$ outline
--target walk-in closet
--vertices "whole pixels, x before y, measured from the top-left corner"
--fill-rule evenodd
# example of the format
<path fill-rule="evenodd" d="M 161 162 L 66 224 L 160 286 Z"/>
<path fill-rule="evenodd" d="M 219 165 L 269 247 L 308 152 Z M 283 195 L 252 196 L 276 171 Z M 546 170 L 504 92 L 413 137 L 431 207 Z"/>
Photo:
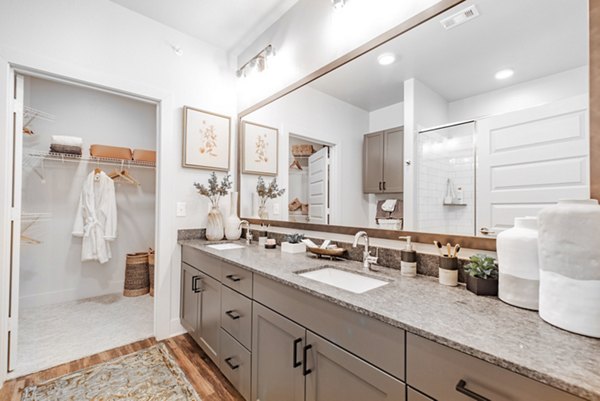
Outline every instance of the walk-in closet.
<path fill-rule="evenodd" d="M 21 187 L 21 232 L 18 286 L 18 334 L 11 363 L 14 375 L 18 376 L 154 336 L 154 299 L 152 295 L 155 239 L 157 104 L 132 97 L 45 77 L 23 76 L 22 80 L 23 116 Z"/>

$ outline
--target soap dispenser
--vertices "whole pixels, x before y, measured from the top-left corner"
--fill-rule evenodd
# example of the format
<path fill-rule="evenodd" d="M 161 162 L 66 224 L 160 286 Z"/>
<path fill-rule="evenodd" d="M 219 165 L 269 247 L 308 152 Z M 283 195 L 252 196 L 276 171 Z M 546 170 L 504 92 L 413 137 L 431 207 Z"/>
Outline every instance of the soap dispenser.
<path fill-rule="evenodd" d="M 411 236 L 402 236 L 398 238 L 406 241 L 406 248 L 401 251 L 401 275 L 409 277 L 416 277 L 417 273 L 417 254 L 412 245 L 411 240 Z"/>

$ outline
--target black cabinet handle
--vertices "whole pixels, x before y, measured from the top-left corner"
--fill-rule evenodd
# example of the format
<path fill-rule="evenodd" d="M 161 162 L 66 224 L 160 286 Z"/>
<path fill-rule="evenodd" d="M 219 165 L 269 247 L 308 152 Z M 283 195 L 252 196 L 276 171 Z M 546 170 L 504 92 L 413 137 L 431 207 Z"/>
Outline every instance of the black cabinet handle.
<path fill-rule="evenodd" d="M 293 347 L 293 368 L 296 368 L 302 365 L 302 363 L 296 359 L 298 359 L 298 357 L 297 346 L 302 342 L 302 338 L 297 338 L 299 339 L 294 340 Z"/>
<path fill-rule="evenodd" d="M 239 365 L 235 364 L 231 362 L 233 358 L 234 357 L 229 357 L 224 360 L 227 365 L 233 370 L 239 368 Z"/>
<path fill-rule="evenodd" d="M 379 189 L 381 192 L 382 188 L 382 182 L 379 182 Z"/>
<path fill-rule="evenodd" d="M 238 282 L 242 280 L 241 279 L 240 277 L 233 274 L 229 274 L 231 275 L 227 275 L 226 278 L 234 282 Z"/>
<path fill-rule="evenodd" d="M 241 316 L 234 310 L 229 310 L 224 313 L 233 320 L 236 320 L 240 318 Z"/>
<path fill-rule="evenodd" d="M 202 277 L 200 276 L 193 276 L 192 279 L 192 290 L 195 294 L 196 293 L 202 292 L 202 289 L 198 287 L 198 281 L 202 280 Z"/>
<path fill-rule="evenodd" d="M 386 188 L 386 183 L 387 182 L 383 181 L 383 189 L 385 192 Z"/>
<path fill-rule="evenodd" d="M 474 400 L 479 401 L 491 401 L 491 400 L 472 391 L 466 388 L 466 384 L 467 384 L 465 380 L 460 380 L 455 387 L 456 391 Z"/>
<path fill-rule="evenodd" d="M 312 345 L 307 345 L 303 347 L 303 375 L 306 376 L 312 372 L 312 369 L 308 369 L 307 366 L 307 362 L 308 358 L 307 358 L 309 349 L 312 349 Z"/>

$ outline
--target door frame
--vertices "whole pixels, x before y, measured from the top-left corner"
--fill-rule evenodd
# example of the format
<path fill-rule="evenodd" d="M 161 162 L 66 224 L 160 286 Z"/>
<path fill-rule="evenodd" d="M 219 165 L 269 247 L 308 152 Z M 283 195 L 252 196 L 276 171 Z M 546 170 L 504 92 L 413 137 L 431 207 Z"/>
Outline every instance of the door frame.
<path fill-rule="evenodd" d="M 155 246 L 156 250 L 154 313 L 154 337 L 159 340 L 167 338 L 175 331 L 179 330 L 171 320 L 170 306 L 171 302 L 171 270 L 172 250 L 177 248 L 177 239 L 174 233 L 173 220 L 169 219 L 170 201 L 169 194 L 173 193 L 173 180 L 168 178 L 176 174 L 177 164 L 168 161 L 168 155 L 178 154 L 176 141 L 169 140 L 169 134 L 173 129 L 174 117 L 171 93 L 136 82 L 76 66 L 66 65 L 31 54 L 25 54 L 5 49 L 0 49 L 0 93 L 0 148 L 2 158 L 0 162 L 0 336 L 0 388 L 10 375 L 7 371 L 8 355 L 8 313 L 9 303 L 10 255 L 7 251 L 10 234 L 11 206 L 7 200 L 12 188 L 12 165 L 8 147 L 11 122 L 12 95 L 14 74 L 18 73 L 29 76 L 38 76 L 71 83 L 156 104 L 156 147 L 157 155 L 155 209 Z"/>

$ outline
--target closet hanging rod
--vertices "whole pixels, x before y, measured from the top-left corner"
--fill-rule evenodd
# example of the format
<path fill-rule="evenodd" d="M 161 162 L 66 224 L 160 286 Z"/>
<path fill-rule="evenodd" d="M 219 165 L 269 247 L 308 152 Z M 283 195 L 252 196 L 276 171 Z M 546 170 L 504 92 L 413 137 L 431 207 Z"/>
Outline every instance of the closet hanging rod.
<path fill-rule="evenodd" d="M 99 164 L 124 166 L 128 168 L 132 167 L 147 168 L 155 168 L 157 163 L 145 161 L 127 160 L 120 159 L 104 158 L 89 156 L 81 156 L 77 155 L 47 152 L 29 152 L 28 156 L 45 160 L 49 160 L 67 162 L 86 162 Z"/>

